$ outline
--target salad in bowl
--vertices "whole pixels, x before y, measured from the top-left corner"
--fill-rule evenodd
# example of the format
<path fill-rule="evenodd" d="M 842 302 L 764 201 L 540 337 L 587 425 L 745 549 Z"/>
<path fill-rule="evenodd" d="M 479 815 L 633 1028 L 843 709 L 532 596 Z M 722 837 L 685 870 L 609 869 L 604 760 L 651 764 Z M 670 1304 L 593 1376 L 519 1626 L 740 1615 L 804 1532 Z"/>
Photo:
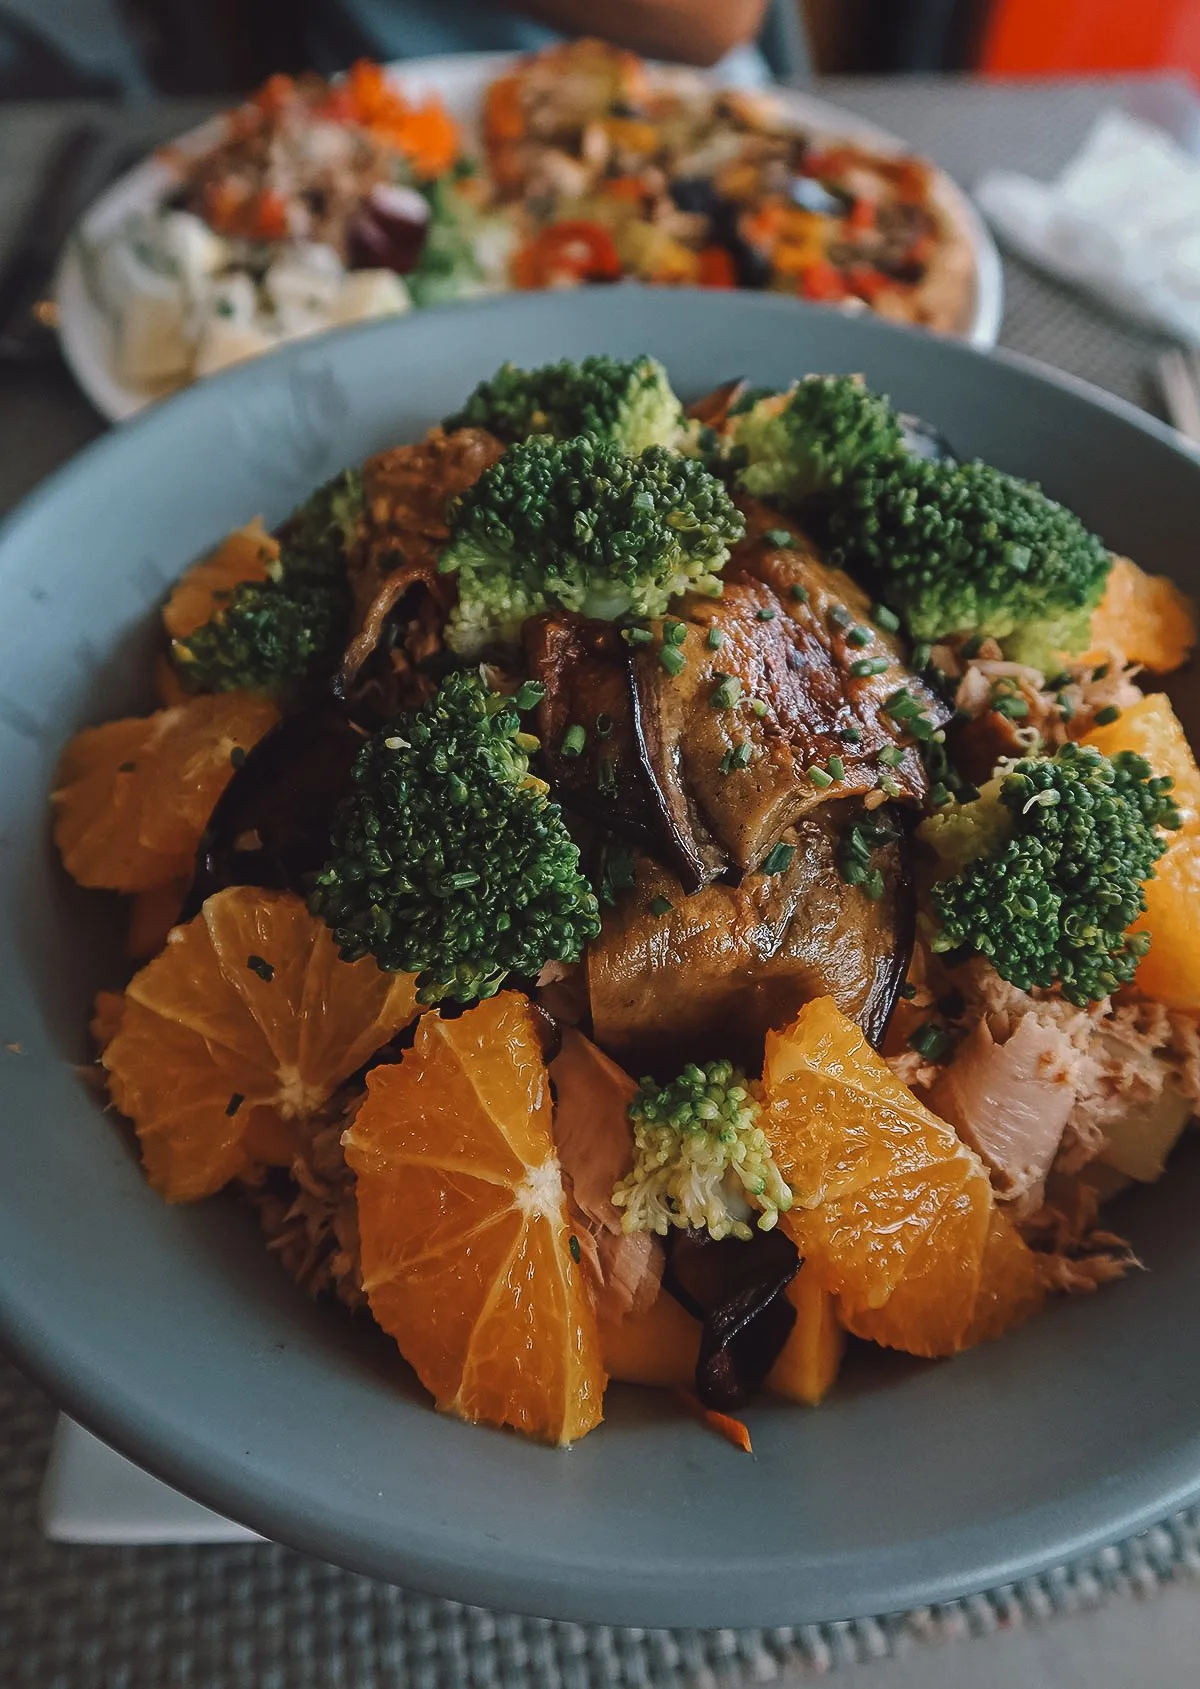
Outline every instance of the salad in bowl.
<path fill-rule="evenodd" d="M 786 372 L 767 390 L 733 380 L 685 409 L 655 358 L 589 357 L 530 370 L 504 365 L 426 436 L 345 469 L 274 530 L 243 526 L 183 574 L 164 605 L 156 712 L 85 729 L 66 747 L 53 796 L 56 844 L 75 881 L 129 898 L 128 983 L 97 998 L 93 1028 L 102 1083 L 136 1134 L 148 1180 L 171 1203 L 234 1189 L 298 1284 L 382 1325 L 442 1411 L 568 1445 L 599 1425 L 608 1378 L 659 1387 L 746 1449 L 743 1409 L 762 1391 L 813 1406 L 834 1386 L 847 1336 L 932 1360 L 1002 1336 L 1057 1295 L 1093 1291 L 1140 1265 L 1101 1210 L 1127 1184 L 1157 1180 L 1200 1101 L 1200 977 L 1193 896 L 1200 840 L 1200 769 L 1158 680 L 1188 660 L 1195 618 L 1179 589 L 1119 556 L 1034 484 L 955 454 L 954 443 L 851 376 Z"/>

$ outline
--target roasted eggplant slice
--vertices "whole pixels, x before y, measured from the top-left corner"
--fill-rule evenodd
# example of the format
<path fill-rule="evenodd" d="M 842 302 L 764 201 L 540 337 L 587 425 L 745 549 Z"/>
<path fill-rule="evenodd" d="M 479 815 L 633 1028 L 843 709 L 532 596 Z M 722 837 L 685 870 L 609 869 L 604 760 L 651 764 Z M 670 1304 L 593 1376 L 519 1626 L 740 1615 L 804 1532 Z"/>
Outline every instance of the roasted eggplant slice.
<path fill-rule="evenodd" d="M 895 796 L 920 804 L 927 790 L 927 772 L 912 740 L 888 706 L 902 690 L 935 728 L 949 716 L 949 708 L 903 665 L 898 640 L 872 621 L 867 598 L 848 576 L 822 562 L 800 531 L 756 501 L 745 500 L 748 532 L 726 567 L 722 599 L 689 597 L 677 614 L 688 626 L 684 668 L 676 675 L 661 667 L 656 642 L 635 652 L 635 730 L 660 797 L 670 847 L 666 855 L 686 889 L 693 890 L 730 868 L 753 872 L 797 818 L 829 801 L 872 791 L 885 775 Z M 831 758 L 837 775 L 826 779 Z"/>
<path fill-rule="evenodd" d="M 656 848 L 660 826 L 660 809 L 634 735 L 631 708 L 630 652 L 616 626 L 560 610 L 533 617 L 524 626 L 526 673 L 546 688 L 536 719 L 544 766 L 557 800 L 613 831 Z"/>
<path fill-rule="evenodd" d="M 279 889 L 304 890 L 307 877 L 321 868 L 328 857 L 331 822 L 338 803 L 349 788 L 351 767 L 363 740 L 363 733 L 337 708 L 331 705 L 285 718 L 251 750 L 220 798 L 201 842 L 193 884 L 180 918 L 191 919 L 208 897 L 230 885 L 253 885 Z"/>
<path fill-rule="evenodd" d="M 843 800 L 805 815 L 785 837 L 793 852 L 781 872 L 746 875 L 737 886 L 716 882 L 689 897 L 676 877 L 648 856 L 634 858 L 634 883 L 605 914 L 601 935 L 588 950 L 587 971 L 594 1036 L 630 1071 L 662 1071 L 720 1053 L 757 1072 L 767 1029 L 788 1024 L 803 1003 L 826 993 L 879 1044 L 906 972 L 913 942 L 915 907 L 907 838 L 900 825 L 892 824 L 893 840 L 874 851 L 872 866 L 882 881 L 878 898 L 845 881 L 837 865 L 847 829 L 867 818 L 861 804 Z"/>
<path fill-rule="evenodd" d="M 662 1285 L 703 1325 L 696 1374 L 697 1393 L 706 1406 L 725 1411 L 745 1406 L 761 1388 L 795 1324 L 795 1309 L 784 1293 L 802 1263 L 794 1243 L 780 1231 L 755 1231 L 749 1241 L 732 1238 L 714 1240 L 707 1231 L 673 1229 L 666 1240 L 667 1262 Z"/>

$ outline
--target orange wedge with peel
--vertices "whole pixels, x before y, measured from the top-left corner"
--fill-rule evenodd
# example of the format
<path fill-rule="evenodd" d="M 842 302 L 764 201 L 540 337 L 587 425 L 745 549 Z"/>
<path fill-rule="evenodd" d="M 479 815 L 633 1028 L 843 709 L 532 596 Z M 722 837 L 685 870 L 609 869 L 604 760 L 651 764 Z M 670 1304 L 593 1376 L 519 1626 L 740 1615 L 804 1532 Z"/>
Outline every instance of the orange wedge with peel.
<path fill-rule="evenodd" d="M 509 1426 L 554 1445 L 580 1439 L 601 1420 L 605 1378 L 597 1324 L 576 1244 L 553 1139 L 550 1089 L 533 1012 L 524 996 L 506 991 L 453 1019 L 424 1014 L 412 1048 L 398 1064 L 377 1067 L 367 1077 L 368 1094 L 343 1140 L 356 1183 L 364 1287 L 374 1318 L 390 1334 L 441 1410 L 466 1420 Z"/>
<path fill-rule="evenodd" d="M 213 895 L 193 921 L 173 929 L 164 950 L 129 982 L 118 1019 L 110 1003 L 99 1005 L 99 1032 L 111 1036 L 101 1055 L 114 1105 L 134 1122 L 150 1183 L 169 1201 L 196 1200 L 262 1164 L 289 1164 L 295 1149 L 293 1125 L 323 1107 L 336 1088 L 412 1020 L 417 1010 L 415 976 L 382 973 L 370 957 L 352 964 L 341 961 L 329 929 L 292 893 L 237 886 Z"/>
<path fill-rule="evenodd" d="M 860 1029 L 826 997 L 806 1004 L 791 1027 L 767 1036 L 763 1080 L 766 1104 L 760 1119 L 779 1169 L 794 1191 L 794 1206 L 782 1219 L 817 1283 L 838 1298 L 839 1316 L 850 1332 L 924 1357 L 950 1354 L 1019 1323 L 1039 1307 L 1043 1296 L 1036 1259 L 996 1207 L 985 1166 L 948 1125 L 923 1106 L 869 1045 Z"/>

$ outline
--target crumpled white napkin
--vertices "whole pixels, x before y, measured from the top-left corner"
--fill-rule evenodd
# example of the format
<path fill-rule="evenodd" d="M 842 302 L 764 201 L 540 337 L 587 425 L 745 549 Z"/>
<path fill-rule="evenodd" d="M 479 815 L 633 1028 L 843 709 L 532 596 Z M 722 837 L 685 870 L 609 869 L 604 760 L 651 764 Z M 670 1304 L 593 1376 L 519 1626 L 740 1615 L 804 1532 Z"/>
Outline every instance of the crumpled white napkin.
<path fill-rule="evenodd" d="M 976 199 L 997 232 L 1023 255 L 1138 320 L 1164 329 L 1175 337 L 1200 345 L 1200 163 L 1159 128 L 1114 110 L 1098 118 L 1082 148 L 1054 183 L 1046 184 L 1012 172 L 989 171 L 976 186 Z"/>

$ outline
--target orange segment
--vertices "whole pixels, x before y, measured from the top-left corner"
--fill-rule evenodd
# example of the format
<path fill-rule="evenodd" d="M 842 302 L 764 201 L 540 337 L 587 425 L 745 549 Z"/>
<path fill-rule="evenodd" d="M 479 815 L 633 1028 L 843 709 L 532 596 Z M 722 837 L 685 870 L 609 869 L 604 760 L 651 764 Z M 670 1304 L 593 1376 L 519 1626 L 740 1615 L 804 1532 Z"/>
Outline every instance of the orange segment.
<path fill-rule="evenodd" d="M 150 1182 L 170 1201 L 197 1200 L 261 1162 L 288 1163 L 293 1149 L 289 1123 L 320 1109 L 337 1087 L 415 1016 L 415 978 L 381 973 L 370 958 L 350 965 L 339 961 L 330 931 L 292 894 L 237 887 L 216 894 L 192 922 L 173 930 L 163 952 L 130 981 L 118 1029 L 102 1054 L 113 1101 L 135 1124 Z"/>
<path fill-rule="evenodd" d="M 277 707 L 265 698 L 243 692 L 201 697 L 144 718 L 128 718 L 83 731 L 69 742 L 61 759 L 53 801 L 56 811 L 54 834 L 67 870 L 82 886 L 130 892 L 147 890 L 190 878 L 196 849 L 213 808 L 232 775 L 237 754 L 251 749 L 279 719 Z"/>
<path fill-rule="evenodd" d="M 186 879 L 156 886 L 134 895 L 131 903 L 126 941 L 126 954 L 133 961 L 146 961 L 163 948 L 170 930 L 177 922 L 190 884 Z"/>
<path fill-rule="evenodd" d="M 424 1015 L 412 1049 L 399 1064 L 377 1067 L 368 1077 L 368 1096 L 343 1140 L 356 1179 L 364 1287 L 375 1319 L 389 1333 L 441 1408 L 467 1420 L 509 1425 L 550 1443 L 569 1444 L 600 1422 L 605 1379 L 597 1327 L 582 1268 L 572 1257 L 570 1219 L 552 1135 L 550 1091 L 530 1004 L 517 993 L 502 993 L 453 1020 Z"/>
<path fill-rule="evenodd" d="M 270 564 L 279 559 L 280 545 L 257 519 L 229 534 L 214 552 L 191 567 L 176 584 L 163 610 L 163 622 L 167 632 L 173 639 L 182 639 L 207 623 L 227 601 L 236 586 L 244 581 L 260 581 L 266 578 Z"/>
<path fill-rule="evenodd" d="M 1115 649 L 1130 662 L 1142 665 L 1156 673 L 1165 674 L 1182 666 L 1196 643 L 1197 632 L 1194 607 L 1188 596 L 1168 577 L 1148 575 L 1128 558 L 1116 557 L 1110 571 L 1103 599 L 1091 618 L 1091 642 L 1098 656 Z"/>
<path fill-rule="evenodd" d="M 823 1288 L 816 1274 L 802 1269 L 787 1287 L 786 1293 L 796 1310 L 796 1322 L 767 1379 L 767 1389 L 788 1399 L 810 1406 L 818 1406 L 836 1380 L 845 1346 L 844 1328 L 838 1318 L 835 1299 Z"/>
<path fill-rule="evenodd" d="M 1145 887 L 1146 910 L 1132 929 L 1149 931 L 1152 945 L 1137 969 L 1135 984 L 1145 994 L 1182 1010 L 1200 1010 L 1200 772 L 1182 725 L 1164 694 L 1150 694 L 1125 710 L 1110 725 L 1093 728 L 1084 740 L 1111 757 L 1124 749 L 1143 755 L 1155 773 L 1174 778 L 1173 794 L 1183 815 L 1180 831 L 1168 834 L 1168 848 Z"/>
<path fill-rule="evenodd" d="M 839 1298 L 839 1315 L 850 1331 L 922 1356 L 948 1354 L 1007 1328 L 1033 1311 L 1041 1295 L 1029 1292 L 1036 1269 L 1031 1253 L 995 1208 L 985 1167 L 948 1126 L 923 1107 L 828 997 L 805 1004 L 791 1029 L 767 1034 L 763 1082 L 767 1101 L 761 1122 L 781 1172 L 793 1189 L 796 1205 L 782 1218 L 818 1284 Z"/>

